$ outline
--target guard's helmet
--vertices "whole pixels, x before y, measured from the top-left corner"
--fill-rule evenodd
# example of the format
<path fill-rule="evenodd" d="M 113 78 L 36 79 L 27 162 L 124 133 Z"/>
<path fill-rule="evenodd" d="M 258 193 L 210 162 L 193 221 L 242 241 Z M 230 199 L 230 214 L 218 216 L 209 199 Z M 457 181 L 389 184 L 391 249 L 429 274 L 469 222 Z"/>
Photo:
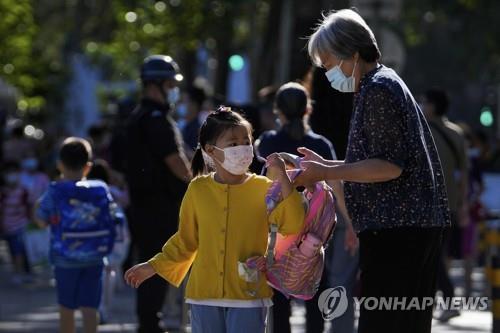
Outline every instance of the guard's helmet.
<path fill-rule="evenodd" d="M 141 69 L 141 78 L 142 82 L 153 81 L 174 80 L 179 82 L 182 81 L 183 77 L 180 73 L 179 67 L 175 61 L 168 55 L 153 55 L 144 59 Z"/>

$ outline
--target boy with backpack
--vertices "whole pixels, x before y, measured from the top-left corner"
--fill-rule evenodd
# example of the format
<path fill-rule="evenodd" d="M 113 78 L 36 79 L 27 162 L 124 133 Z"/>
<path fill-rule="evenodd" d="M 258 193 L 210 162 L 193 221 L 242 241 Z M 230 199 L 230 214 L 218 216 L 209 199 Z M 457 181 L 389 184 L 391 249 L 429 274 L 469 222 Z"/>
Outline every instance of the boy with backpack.
<path fill-rule="evenodd" d="M 48 189 L 38 202 L 35 214 L 38 224 L 42 226 L 49 225 L 51 233 L 50 258 L 54 268 L 58 300 L 60 307 L 60 333 L 71 333 L 75 332 L 74 310 L 80 309 L 83 317 L 84 333 L 97 332 L 98 320 L 98 309 L 101 297 L 103 264 L 103 259 L 112 250 L 115 238 L 117 223 L 121 223 L 122 216 L 116 206 L 105 183 L 97 180 L 85 180 L 92 165 L 90 161 L 92 153 L 90 144 L 86 140 L 74 137 L 69 137 L 63 143 L 59 152 L 58 168 L 61 173 L 61 180 L 52 183 Z"/>

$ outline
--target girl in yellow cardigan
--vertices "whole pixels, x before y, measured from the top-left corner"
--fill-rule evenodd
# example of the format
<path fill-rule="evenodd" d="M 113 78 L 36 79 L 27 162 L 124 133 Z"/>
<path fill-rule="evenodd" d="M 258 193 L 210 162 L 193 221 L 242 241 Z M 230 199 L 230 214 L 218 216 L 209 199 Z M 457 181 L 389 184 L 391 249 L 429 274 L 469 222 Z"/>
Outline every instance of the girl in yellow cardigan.
<path fill-rule="evenodd" d="M 241 263 L 253 256 L 263 255 L 267 249 L 269 223 L 276 223 L 281 234 L 293 234 L 301 231 L 305 213 L 301 196 L 293 187 L 285 171 L 285 163 L 277 154 L 271 155 L 267 160 L 269 174 L 281 183 L 284 201 L 268 216 L 264 199 L 271 182 L 268 178 L 249 173 L 248 168 L 253 159 L 252 130 L 251 124 L 238 114 L 227 109 L 223 108 L 210 114 L 200 130 L 199 145 L 192 162 L 193 175 L 198 175 L 190 184 L 181 204 L 178 232 L 167 241 L 161 252 L 147 262 L 136 265 L 125 273 L 126 282 L 136 288 L 145 280 L 157 273 L 170 283 L 178 287 L 191 267 L 191 271 L 186 290 L 186 303 L 190 304 L 192 333 L 244 332 L 256 333 L 265 331 L 267 307 L 271 306 L 272 292 L 264 276 L 253 276 L 246 274 Z M 216 171 L 207 173 L 208 168 Z"/>

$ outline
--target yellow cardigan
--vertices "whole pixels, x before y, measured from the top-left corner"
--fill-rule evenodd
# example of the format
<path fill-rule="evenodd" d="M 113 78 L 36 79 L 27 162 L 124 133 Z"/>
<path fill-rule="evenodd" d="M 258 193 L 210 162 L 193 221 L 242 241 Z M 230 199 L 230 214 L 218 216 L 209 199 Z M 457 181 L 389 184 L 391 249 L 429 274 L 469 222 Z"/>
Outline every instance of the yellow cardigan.
<path fill-rule="evenodd" d="M 180 211 L 179 230 L 164 245 L 161 252 L 148 261 L 156 272 L 170 283 L 179 287 L 192 264 L 192 268 L 186 290 L 186 297 L 194 300 L 211 299 L 224 299 L 247 300 L 272 297 L 272 291 L 266 283 L 265 277 L 261 274 L 258 282 L 247 282 L 238 276 L 238 261 L 243 262 L 250 257 L 265 254 L 267 248 L 269 223 L 277 223 L 280 233 L 285 234 L 299 233 L 303 225 L 305 212 L 301 195 L 295 190 L 277 206 L 273 212 L 268 216 L 264 199 L 271 182 L 268 178 L 252 174 L 245 183 L 237 185 L 220 184 L 214 180 L 213 174 L 197 177 L 191 182 L 183 199 Z"/>

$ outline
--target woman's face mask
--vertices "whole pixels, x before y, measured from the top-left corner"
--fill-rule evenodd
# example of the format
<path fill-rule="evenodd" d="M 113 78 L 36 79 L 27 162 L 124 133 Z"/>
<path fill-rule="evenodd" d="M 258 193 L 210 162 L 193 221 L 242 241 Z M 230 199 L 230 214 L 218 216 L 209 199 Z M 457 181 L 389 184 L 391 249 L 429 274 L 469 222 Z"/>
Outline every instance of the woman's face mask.
<path fill-rule="evenodd" d="M 238 145 L 240 146 L 229 147 L 222 149 L 218 147 L 214 146 L 214 148 L 223 152 L 224 154 L 224 161 L 222 162 L 218 161 L 225 170 L 234 175 L 242 175 L 248 171 L 248 169 L 252 162 L 254 157 L 252 145 Z"/>
<path fill-rule="evenodd" d="M 351 92 L 355 92 L 355 79 L 354 74 L 357 63 L 357 60 L 354 65 L 353 71 L 350 77 L 346 77 L 340 68 L 343 62 L 343 60 L 337 65 L 326 72 L 325 74 L 331 85 L 335 89 L 341 92 L 345 92 L 346 93 Z"/>

